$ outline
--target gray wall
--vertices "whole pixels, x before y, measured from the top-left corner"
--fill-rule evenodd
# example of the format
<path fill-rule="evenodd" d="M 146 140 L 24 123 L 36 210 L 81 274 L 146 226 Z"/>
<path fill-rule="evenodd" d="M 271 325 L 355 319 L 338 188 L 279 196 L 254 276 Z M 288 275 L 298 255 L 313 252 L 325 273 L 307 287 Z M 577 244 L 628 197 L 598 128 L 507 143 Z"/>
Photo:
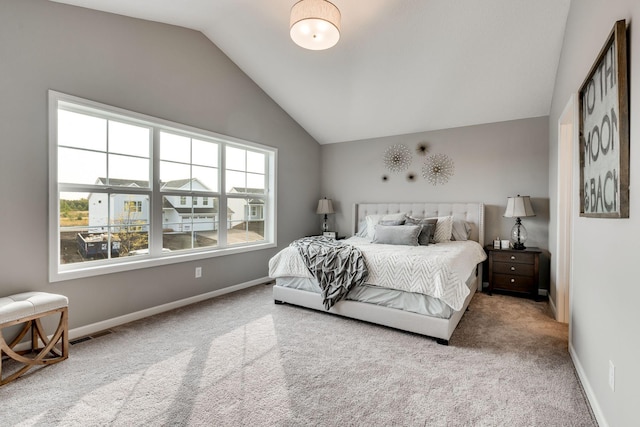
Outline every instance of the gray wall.
<path fill-rule="evenodd" d="M 74 328 L 267 276 L 269 259 L 277 250 L 264 250 L 197 261 L 203 268 L 203 278 L 194 280 L 194 263 L 185 263 L 52 284 L 48 284 L 48 173 L 47 90 L 51 89 L 134 111 L 279 148 L 278 193 L 278 241 L 281 247 L 312 230 L 317 217 L 314 210 L 320 191 L 319 145 L 213 44 L 200 33 L 182 28 L 73 7 L 42 0 L 1 0 L 0 5 L 0 134 L 0 187 L 2 230 L 2 255 L 0 259 L 0 296 L 32 289 L 60 293 L 70 298 L 70 327 Z"/>
<path fill-rule="evenodd" d="M 578 215 L 578 194 L 574 195 L 571 297 L 570 329 L 571 333 L 570 347 L 579 373 L 601 425 L 620 426 L 638 425 L 638 384 L 640 380 L 640 341 L 638 331 L 640 312 L 637 307 L 640 295 L 637 276 L 640 199 L 640 152 L 635 146 L 640 138 L 640 128 L 635 124 L 640 123 L 640 87 L 634 78 L 640 69 L 640 32 L 637 25 L 640 21 L 640 3 L 636 0 L 583 0 L 571 2 L 562 54 L 558 70 L 550 118 L 550 192 L 556 195 L 557 175 L 558 121 L 572 94 L 577 92 L 606 40 L 615 22 L 625 18 L 630 26 L 628 33 L 629 53 L 631 144 L 630 163 L 630 219 L 597 219 L 583 218 Z M 616 365 L 615 392 L 608 387 L 609 359 Z M 578 164 L 574 161 L 574 188 L 578 188 Z M 552 220 L 553 229 L 557 228 L 555 216 Z"/>
<path fill-rule="evenodd" d="M 332 219 L 341 236 L 350 232 L 353 203 L 386 201 L 405 202 L 415 201 L 458 202 L 468 201 L 485 203 L 485 242 L 489 244 L 496 236 L 507 239 L 515 220 L 502 217 L 508 196 L 530 195 L 537 216 L 522 220 L 529 234 L 527 245 L 548 249 L 548 230 L 549 210 L 548 187 L 548 117 L 535 118 L 358 141 L 322 146 L 322 195 L 333 199 L 337 212 Z M 421 176 L 421 166 L 425 158 L 415 154 L 415 147 L 422 142 L 427 142 L 430 153 L 444 153 L 454 161 L 455 172 L 446 184 L 434 186 Z M 409 146 L 414 158 L 409 170 L 417 174 L 417 180 L 410 183 L 406 178 L 406 173 L 399 174 L 389 173 L 384 166 L 383 159 L 386 148 L 399 143 Z M 387 182 L 381 181 L 384 174 L 390 176 Z"/>

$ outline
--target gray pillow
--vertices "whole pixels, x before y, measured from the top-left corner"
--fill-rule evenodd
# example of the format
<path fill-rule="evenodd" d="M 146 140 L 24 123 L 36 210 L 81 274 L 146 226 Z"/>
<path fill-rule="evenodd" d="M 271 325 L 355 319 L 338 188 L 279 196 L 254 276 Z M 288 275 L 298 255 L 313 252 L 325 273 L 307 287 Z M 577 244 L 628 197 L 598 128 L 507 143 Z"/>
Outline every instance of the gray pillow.
<path fill-rule="evenodd" d="M 419 245 L 426 246 L 433 243 L 435 230 L 436 226 L 435 224 L 428 223 L 421 225 L 422 229 L 419 235 L 418 239 Z"/>
<path fill-rule="evenodd" d="M 392 226 L 398 226 L 406 224 L 404 219 L 402 220 L 382 220 L 378 222 L 379 225 Z"/>
<path fill-rule="evenodd" d="M 416 218 L 408 216 L 405 221 L 405 225 L 422 225 L 423 227 L 421 232 L 419 236 L 419 244 L 426 246 L 430 243 L 434 243 L 433 242 L 434 235 L 437 222 L 437 218 Z"/>
<path fill-rule="evenodd" d="M 388 226 L 377 224 L 375 227 L 375 237 L 372 243 L 383 244 L 416 246 L 419 246 L 418 237 L 423 227 L 419 225 L 407 226 Z"/>

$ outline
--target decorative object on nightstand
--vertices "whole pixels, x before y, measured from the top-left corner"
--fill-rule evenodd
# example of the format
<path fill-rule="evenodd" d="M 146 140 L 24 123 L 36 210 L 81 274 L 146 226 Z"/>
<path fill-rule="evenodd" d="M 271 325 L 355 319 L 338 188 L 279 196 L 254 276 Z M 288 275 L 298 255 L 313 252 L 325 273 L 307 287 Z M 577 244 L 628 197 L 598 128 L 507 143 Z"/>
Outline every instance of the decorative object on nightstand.
<path fill-rule="evenodd" d="M 513 249 L 520 250 L 526 249 L 524 243 L 527 239 L 527 232 L 525 228 L 521 223 L 521 217 L 531 217 L 535 216 L 530 200 L 530 196 L 522 196 L 518 195 L 515 197 L 508 197 L 507 206 L 503 216 L 509 218 L 516 218 L 516 222 L 511 231 L 511 240 Z"/>
<path fill-rule="evenodd" d="M 333 200 L 325 198 L 319 200 L 317 208 L 317 214 L 324 214 L 324 220 L 322 225 L 322 229 L 323 233 L 329 231 L 328 222 L 328 214 L 332 214 L 335 213 L 332 202 Z"/>

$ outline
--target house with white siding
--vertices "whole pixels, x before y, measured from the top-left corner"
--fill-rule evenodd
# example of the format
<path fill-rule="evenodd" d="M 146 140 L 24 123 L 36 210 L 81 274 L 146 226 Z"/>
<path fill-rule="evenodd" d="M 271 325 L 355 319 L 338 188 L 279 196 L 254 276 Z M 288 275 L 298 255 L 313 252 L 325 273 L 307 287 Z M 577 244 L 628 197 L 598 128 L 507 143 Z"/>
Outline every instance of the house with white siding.
<path fill-rule="evenodd" d="M 149 217 L 150 213 L 149 198 L 145 195 L 114 193 L 92 193 L 88 196 L 89 216 L 89 233 L 97 233 L 106 231 L 109 223 L 118 226 L 127 227 L 127 231 L 148 231 Z M 188 195 L 168 194 L 163 197 L 163 228 L 170 232 L 209 231 L 217 231 L 219 225 L 218 198 L 199 195 Z M 164 183 L 162 189 L 176 189 L 180 191 L 211 191 L 197 179 L 197 178 L 189 179 L 175 180 Z M 148 188 L 148 181 L 110 179 L 109 184 L 115 187 L 126 188 Z M 227 209 L 226 221 L 231 221 L 234 210 Z M 107 185 L 106 178 L 99 178 L 97 184 Z M 240 209 L 241 215 L 244 210 Z"/>

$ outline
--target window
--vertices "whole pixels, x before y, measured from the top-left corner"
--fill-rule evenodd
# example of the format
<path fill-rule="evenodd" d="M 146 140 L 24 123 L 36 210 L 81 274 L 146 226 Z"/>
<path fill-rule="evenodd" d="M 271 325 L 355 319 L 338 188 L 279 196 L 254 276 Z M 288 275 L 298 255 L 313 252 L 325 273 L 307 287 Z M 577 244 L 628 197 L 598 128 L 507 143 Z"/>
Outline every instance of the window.
<path fill-rule="evenodd" d="M 142 212 L 142 201 L 126 201 L 124 204 L 124 210 L 126 213 L 133 212 Z"/>
<path fill-rule="evenodd" d="M 276 150 L 265 146 L 177 124 L 50 91 L 50 185 L 52 194 L 50 206 L 50 280 L 55 281 L 240 252 L 275 246 L 275 180 Z"/>

